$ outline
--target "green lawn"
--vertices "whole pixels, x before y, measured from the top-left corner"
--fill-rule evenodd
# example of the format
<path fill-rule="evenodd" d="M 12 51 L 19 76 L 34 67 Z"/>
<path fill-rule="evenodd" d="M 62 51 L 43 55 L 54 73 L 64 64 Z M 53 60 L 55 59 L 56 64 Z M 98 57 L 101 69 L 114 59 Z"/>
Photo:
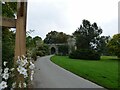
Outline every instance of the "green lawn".
<path fill-rule="evenodd" d="M 95 61 L 87 60 L 83 60 L 71 59 L 67 56 L 53 56 L 52 58 L 51 56 L 51 61 L 66 69 L 67 70 L 68 70 L 76 74 L 77 75 L 87 79 L 96 83 L 106 88 L 117 88 L 118 86 L 118 62 L 117 57 L 107 56 L 103 56 L 102 55 L 101 60 Z"/>

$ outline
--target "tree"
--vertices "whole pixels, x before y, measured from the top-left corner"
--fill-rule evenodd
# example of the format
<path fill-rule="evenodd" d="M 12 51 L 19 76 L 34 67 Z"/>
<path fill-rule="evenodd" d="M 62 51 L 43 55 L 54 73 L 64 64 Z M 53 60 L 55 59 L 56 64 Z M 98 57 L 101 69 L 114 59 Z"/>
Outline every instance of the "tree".
<path fill-rule="evenodd" d="M 42 43 L 42 38 L 38 36 L 35 36 L 33 39 L 34 45 L 37 46 Z"/>
<path fill-rule="evenodd" d="M 66 34 L 62 32 L 52 31 L 47 34 L 45 39 L 44 40 L 45 43 L 48 44 L 54 44 L 63 43 L 67 43 L 67 40 L 69 36 L 70 35 L 66 35 Z"/>
<path fill-rule="evenodd" d="M 74 37 L 76 37 L 76 45 L 78 49 L 82 49 L 80 48 L 85 49 L 92 49 L 97 50 L 97 48 L 98 42 L 100 38 L 100 34 L 102 33 L 102 29 L 98 27 L 96 23 L 91 24 L 88 20 L 83 20 L 82 25 L 79 26 L 81 27 L 77 29 L 73 34 Z"/>
<path fill-rule="evenodd" d="M 96 25 L 98 24 L 96 23 L 91 24 L 88 20 L 83 20 L 82 22 L 82 26 L 81 24 L 80 26 L 73 34 L 73 35 L 76 39 L 76 42 L 77 50 L 76 50 L 71 53 L 70 53 L 69 57 L 72 58 L 82 59 L 86 59 L 99 60 L 100 58 L 100 52 L 101 54 L 99 47 L 100 49 L 99 43 L 100 45 L 100 34 L 102 34 L 102 29 Z"/>
<path fill-rule="evenodd" d="M 97 46 L 99 50 L 98 51 L 103 55 L 111 55 L 109 52 L 109 50 L 107 46 L 108 43 L 110 39 L 110 36 L 101 36 L 99 42 L 98 41 L 98 46 Z"/>
<path fill-rule="evenodd" d="M 33 40 L 31 36 L 27 36 L 26 39 L 26 45 L 27 49 L 31 49 L 31 48 L 35 47 Z"/>
<path fill-rule="evenodd" d="M 111 40 L 109 41 L 107 46 L 109 47 L 109 51 L 119 57 L 117 58 L 120 58 L 120 34 L 115 34 Z"/>

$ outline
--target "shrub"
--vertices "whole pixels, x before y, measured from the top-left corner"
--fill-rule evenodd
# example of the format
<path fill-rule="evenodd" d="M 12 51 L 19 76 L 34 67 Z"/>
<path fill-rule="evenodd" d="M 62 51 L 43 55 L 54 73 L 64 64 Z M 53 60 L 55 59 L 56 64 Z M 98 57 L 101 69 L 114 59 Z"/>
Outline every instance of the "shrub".
<path fill-rule="evenodd" d="M 96 52 L 92 50 L 86 49 L 80 49 L 82 50 L 77 50 L 72 52 L 71 54 L 70 52 L 69 58 L 75 59 L 79 59 L 92 60 L 100 60 L 100 55 Z"/>
<path fill-rule="evenodd" d="M 38 56 L 44 56 L 44 53 L 41 51 L 37 51 L 36 54 Z"/>
<path fill-rule="evenodd" d="M 63 56 L 68 54 L 68 45 L 61 45 L 58 47 L 58 51 L 59 55 Z"/>
<path fill-rule="evenodd" d="M 34 58 L 32 59 L 36 61 L 37 57 L 36 52 L 37 54 L 36 49 L 37 48 L 33 48 L 31 52 L 31 57 Z"/>

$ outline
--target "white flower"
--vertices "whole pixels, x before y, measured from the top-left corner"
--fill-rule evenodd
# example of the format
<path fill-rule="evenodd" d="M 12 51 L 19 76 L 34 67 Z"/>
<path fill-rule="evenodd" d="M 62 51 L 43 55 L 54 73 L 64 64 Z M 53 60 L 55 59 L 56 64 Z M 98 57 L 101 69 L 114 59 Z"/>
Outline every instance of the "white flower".
<path fill-rule="evenodd" d="M 25 66 L 26 62 L 23 60 L 21 60 L 20 64 L 21 66 Z"/>
<path fill-rule="evenodd" d="M 12 71 L 14 71 L 14 68 L 9 69 Z"/>
<path fill-rule="evenodd" d="M 21 62 L 21 60 L 19 58 L 16 62 L 18 63 L 16 64 L 20 64 Z"/>
<path fill-rule="evenodd" d="M 17 63 L 18 65 L 23 66 L 24 66 L 28 63 L 27 58 L 24 57 L 26 56 L 23 56 L 24 58 L 21 57 L 21 58 L 22 59 L 18 58 Z"/>
<path fill-rule="evenodd" d="M 32 76 L 34 73 L 33 69 L 31 72 Z"/>
<path fill-rule="evenodd" d="M 23 67 L 19 66 L 17 69 L 20 74 L 24 74 L 23 75 L 27 73 L 27 70 Z"/>
<path fill-rule="evenodd" d="M 3 76 L 3 77 L 6 81 L 9 77 L 9 74 L 8 73 L 4 73 Z"/>
<path fill-rule="evenodd" d="M 26 86 L 26 83 L 23 83 L 23 87 L 26 88 L 27 84 Z"/>
<path fill-rule="evenodd" d="M 31 74 L 31 78 L 30 78 L 32 82 L 33 78 L 34 71 L 32 69 Z"/>
<path fill-rule="evenodd" d="M 12 85 L 12 88 L 15 88 L 16 87 L 16 83 L 15 81 Z"/>
<path fill-rule="evenodd" d="M 21 66 L 25 66 L 28 62 L 26 58 L 22 60 L 21 61 Z"/>
<path fill-rule="evenodd" d="M 7 82 L 3 81 L 0 83 L 0 89 L 3 89 L 7 87 Z"/>
<path fill-rule="evenodd" d="M 3 65 L 4 63 L 4 65 L 5 67 L 8 62 L 4 61 Z"/>
<path fill-rule="evenodd" d="M 27 58 L 25 58 L 24 61 L 26 63 L 28 63 Z"/>
<path fill-rule="evenodd" d="M 30 64 L 32 64 L 28 67 L 31 69 L 34 69 L 35 67 L 35 66 L 30 60 Z"/>
<path fill-rule="evenodd" d="M 9 68 L 5 68 L 4 71 L 4 73 L 8 73 Z"/>
<path fill-rule="evenodd" d="M 33 64 L 31 60 L 30 63 L 31 64 Z"/>
<path fill-rule="evenodd" d="M 31 74 L 31 79 L 30 77 L 31 81 L 33 80 L 33 76 Z"/>
<path fill-rule="evenodd" d="M 29 67 L 30 69 L 34 69 L 35 67 L 34 63 L 33 65 L 32 63 Z"/>
<path fill-rule="evenodd" d="M 27 72 L 25 73 L 24 74 L 24 78 L 27 78 L 28 76 Z"/>
<path fill-rule="evenodd" d="M 19 88 L 21 88 L 21 81 L 19 84 Z"/>

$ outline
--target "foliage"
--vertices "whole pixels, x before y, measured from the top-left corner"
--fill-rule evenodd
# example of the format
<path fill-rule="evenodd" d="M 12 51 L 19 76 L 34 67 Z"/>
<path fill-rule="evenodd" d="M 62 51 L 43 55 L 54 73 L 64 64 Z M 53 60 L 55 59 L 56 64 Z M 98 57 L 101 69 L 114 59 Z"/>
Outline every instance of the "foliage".
<path fill-rule="evenodd" d="M 107 45 L 110 40 L 110 36 L 101 36 L 99 41 L 98 48 L 99 53 L 101 53 L 101 55 L 112 55 L 109 51 L 109 50 L 107 46 Z"/>
<path fill-rule="evenodd" d="M 13 63 L 14 52 L 15 42 L 15 33 L 14 32 L 9 30 L 9 28 L 3 28 L 2 26 L 2 60 L 3 62 L 6 61 L 10 64 L 7 66 L 12 67 Z M 17 2 L 8 2 L 2 3 L 4 2 L 0 1 L 0 4 L 2 4 L 2 16 L 7 17 L 14 18 L 15 17 L 14 14 L 16 13 L 17 9 Z"/>
<path fill-rule="evenodd" d="M 43 44 L 39 46 L 38 45 L 37 52 L 37 56 L 42 56 L 49 55 L 49 49 L 48 45 L 44 44 Z"/>
<path fill-rule="evenodd" d="M 109 41 L 107 46 L 109 47 L 109 51 L 114 54 L 118 56 L 120 59 L 120 34 L 115 34 L 111 40 Z"/>
<path fill-rule="evenodd" d="M 29 84 L 28 82 L 32 81 L 33 79 L 34 70 L 33 70 L 35 67 L 31 59 L 29 59 L 23 55 L 24 56 L 19 57 L 19 55 L 17 61 L 16 59 L 16 64 L 14 68 L 8 68 L 7 66 L 8 62 L 5 61 L 3 64 L 5 68 L 4 67 L 3 71 L 0 72 L 0 76 L 2 76 L 2 82 L 0 84 L 0 89 L 4 89 L 7 88 L 8 90 L 8 86 L 10 88 L 28 88 Z M 9 78 L 14 78 L 15 79 L 14 83 L 13 81 L 11 82 L 10 80 L 11 85 L 8 84 L 10 83 L 6 81 L 9 81 Z M 23 77 L 24 79 L 24 81 L 18 80 L 20 81 L 16 81 L 16 77 L 17 79 L 19 77 Z"/>
<path fill-rule="evenodd" d="M 76 39 L 76 45 L 78 49 L 82 49 L 80 48 L 84 49 L 88 49 L 97 50 L 98 41 L 100 37 L 99 35 L 102 33 L 102 29 L 98 27 L 96 23 L 91 24 L 88 20 L 83 20 L 82 25 L 79 26 L 81 27 L 77 29 L 73 34 L 74 37 L 75 35 Z"/>
<path fill-rule="evenodd" d="M 27 49 L 31 49 L 31 48 L 35 47 L 35 45 L 31 36 L 27 36 L 26 39 L 26 45 Z"/>
<path fill-rule="evenodd" d="M 31 36 L 27 36 L 26 39 L 26 43 L 27 49 L 31 49 L 31 48 L 39 46 L 41 43 L 42 45 L 42 41 L 41 37 L 37 36 L 36 35 L 33 39 Z"/>
<path fill-rule="evenodd" d="M 59 55 L 68 55 L 68 45 L 59 45 L 58 47 L 58 51 Z"/>
<path fill-rule="evenodd" d="M 31 51 L 31 55 L 30 55 L 32 59 L 33 57 L 33 60 L 36 60 L 37 58 L 36 52 L 36 48 L 33 48 Z"/>
<path fill-rule="evenodd" d="M 14 18 L 15 17 L 14 13 L 15 14 L 17 10 L 17 2 L 5 2 L 5 3 L 0 2 L 1 3 L 2 3 L 2 16 L 7 17 Z"/>
<path fill-rule="evenodd" d="M 30 55 L 35 61 L 37 58 L 37 56 L 44 56 L 49 54 L 49 50 L 48 45 L 44 44 L 41 38 L 42 37 L 37 36 L 33 38 L 31 36 L 27 36 L 26 41 L 27 48 L 28 50 L 27 51 L 31 53 Z"/>
<path fill-rule="evenodd" d="M 91 24 L 88 20 L 83 20 L 82 25 L 80 25 L 80 26 L 73 34 L 73 35 L 76 39 L 76 41 L 77 51 L 74 51 L 74 52 L 70 54 L 70 57 L 78 58 L 82 59 L 80 58 L 84 59 L 82 58 L 87 59 L 100 59 L 100 55 L 102 54 L 103 55 L 109 55 L 108 51 L 107 44 L 109 40 L 110 36 L 100 36 L 101 33 L 102 35 L 102 29 L 99 27 L 98 27 L 97 23 L 95 23 Z M 84 54 L 86 55 L 83 55 Z"/>
<path fill-rule="evenodd" d="M 42 44 L 42 38 L 38 36 L 35 36 L 33 39 L 33 41 L 35 46 L 40 46 L 38 45 Z"/>
<path fill-rule="evenodd" d="M 118 64 L 117 57 L 109 56 L 103 56 L 102 55 L 101 60 L 96 61 L 86 60 L 81 60 L 83 59 L 77 60 L 71 59 L 66 56 L 53 56 L 52 58 L 51 56 L 51 61 L 65 69 L 79 76 L 89 80 L 102 86 L 109 89 L 109 90 L 111 89 L 116 90 L 120 90 L 116 88 L 118 87 L 118 85 L 119 81 L 118 83 Z"/>
<path fill-rule="evenodd" d="M 70 53 L 69 57 L 73 59 L 78 59 L 91 60 L 100 60 L 100 56 L 97 52 L 87 49 L 79 49 L 81 50 L 72 51 L 74 52 Z"/>
<path fill-rule="evenodd" d="M 69 36 L 62 32 L 52 31 L 47 34 L 45 39 L 44 40 L 45 43 L 48 44 L 54 44 L 63 43 L 67 43 L 67 40 Z"/>
<path fill-rule="evenodd" d="M 2 28 L 2 60 L 3 62 L 6 61 L 10 64 L 8 65 L 10 69 L 13 65 L 14 55 L 15 41 L 15 34 L 12 30 L 11 32 L 8 28 Z M 8 60 L 8 58 L 9 58 L 9 59 Z M 4 68 L 4 67 L 3 66 L 3 68 Z"/>

